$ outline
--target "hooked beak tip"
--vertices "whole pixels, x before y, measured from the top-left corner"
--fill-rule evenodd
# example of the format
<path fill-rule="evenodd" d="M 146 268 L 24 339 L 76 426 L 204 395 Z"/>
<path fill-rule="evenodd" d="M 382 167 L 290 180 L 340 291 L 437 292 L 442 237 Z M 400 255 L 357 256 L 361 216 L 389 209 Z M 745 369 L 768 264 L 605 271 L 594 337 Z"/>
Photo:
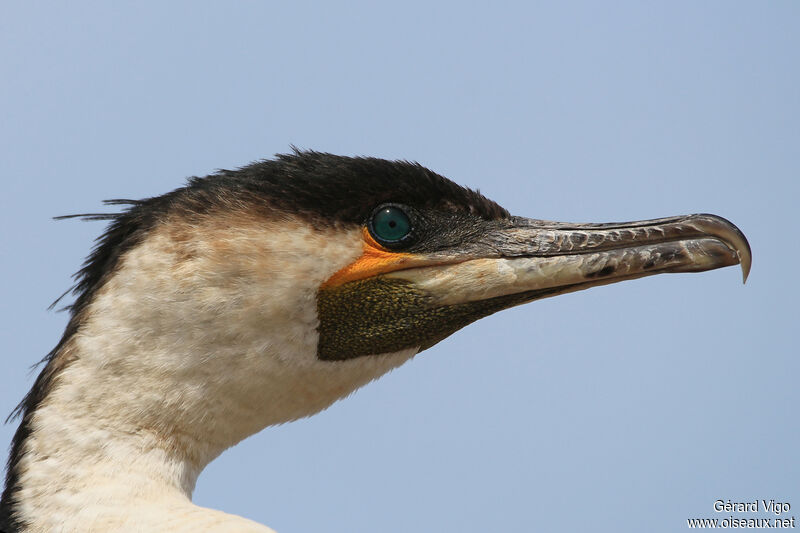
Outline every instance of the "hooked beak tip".
<path fill-rule="evenodd" d="M 743 284 L 746 284 L 748 278 L 750 273 L 751 265 L 751 260 L 749 255 L 743 257 L 743 254 L 737 251 L 737 253 L 742 271 L 742 280 Z"/>

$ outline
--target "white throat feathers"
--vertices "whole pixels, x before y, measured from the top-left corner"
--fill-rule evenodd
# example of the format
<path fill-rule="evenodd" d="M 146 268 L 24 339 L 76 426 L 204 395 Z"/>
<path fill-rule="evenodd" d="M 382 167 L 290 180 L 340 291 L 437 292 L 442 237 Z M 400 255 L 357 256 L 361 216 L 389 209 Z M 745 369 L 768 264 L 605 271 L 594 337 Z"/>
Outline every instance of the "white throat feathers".
<path fill-rule="evenodd" d="M 28 525 L 24 531 L 204 531 L 269 531 L 264 527 L 236 517 L 192 506 L 190 498 L 199 474 L 220 452 L 267 426 L 312 415 L 414 356 L 416 348 L 381 356 L 331 362 L 316 357 L 317 332 L 316 292 L 321 283 L 360 254 L 360 231 L 317 230 L 287 216 L 274 221 L 233 212 L 196 221 L 165 220 L 127 253 L 82 314 L 80 331 L 55 355 L 61 368 L 47 396 L 34 413 L 19 465 L 19 518 Z"/>

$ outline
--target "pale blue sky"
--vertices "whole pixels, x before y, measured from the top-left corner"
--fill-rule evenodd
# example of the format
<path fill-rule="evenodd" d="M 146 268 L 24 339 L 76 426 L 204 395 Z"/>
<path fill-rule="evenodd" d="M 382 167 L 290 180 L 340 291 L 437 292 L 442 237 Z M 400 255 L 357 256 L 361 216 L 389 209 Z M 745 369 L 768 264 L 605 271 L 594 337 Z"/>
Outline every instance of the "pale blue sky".
<path fill-rule="evenodd" d="M 194 501 L 269 524 L 280 532 L 682 531 L 688 517 L 714 517 L 714 499 L 789 501 L 800 518 L 800 450 L 797 329 L 798 209 L 800 166 L 800 5 L 796 2 L 700 2 L 404 3 L 210 2 L 70 2 L 4 2 L 0 15 L 0 136 L 2 309 L 0 313 L 0 412 L 9 412 L 33 382 L 27 368 L 55 346 L 68 317 L 45 309 L 66 287 L 103 227 L 101 223 L 53 222 L 53 215 L 102 210 L 101 199 L 154 196 L 180 186 L 185 178 L 287 151 L 290 144 L 341 154 L 411 159 L 481 191 L 520 216 L 572 221 L 626 220 L 710 211 L 735 221 L 750 239 L 754 257 L 751 279 L 742 287 L 738 269 L 654 277 L 533 303 L 480 321 L 314 418 L 262 432 L 226 453 L 200 477 Z M 17 424 L 0 426 L 0 444 L 6 447 Z"/>

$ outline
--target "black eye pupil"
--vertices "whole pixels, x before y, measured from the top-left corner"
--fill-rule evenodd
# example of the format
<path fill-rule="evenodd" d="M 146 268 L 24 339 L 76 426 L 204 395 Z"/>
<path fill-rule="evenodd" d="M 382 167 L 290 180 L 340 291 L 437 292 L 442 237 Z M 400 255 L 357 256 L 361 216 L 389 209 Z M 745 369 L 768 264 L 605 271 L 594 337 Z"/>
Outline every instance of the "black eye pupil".
<path fill-rule="evenodd" d="M 402 240 L 410 234 L 412 229 L 410 219 L 404 210 L 397 206 L 390 205 L 379 208 L 375 211 L 371 219 L 368 227 L 374 238 L 378 241 L 387 244 L 395 243 Z"/>

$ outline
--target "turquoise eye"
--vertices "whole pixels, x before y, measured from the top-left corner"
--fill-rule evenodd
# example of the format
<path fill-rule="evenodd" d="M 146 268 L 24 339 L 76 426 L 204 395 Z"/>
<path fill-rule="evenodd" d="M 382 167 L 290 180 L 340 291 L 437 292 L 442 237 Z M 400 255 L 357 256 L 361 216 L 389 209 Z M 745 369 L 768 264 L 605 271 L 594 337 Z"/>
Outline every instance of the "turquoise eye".
<path fill-rule="evenodd" d="M 373 213 L 369 226 L 371 231 L 376 240 L 388 243 L 395 243 L 407 237 L 411 232 L 411 222 L 406 212 L 397 206 L 390 205 L 381 207 Z"/>

